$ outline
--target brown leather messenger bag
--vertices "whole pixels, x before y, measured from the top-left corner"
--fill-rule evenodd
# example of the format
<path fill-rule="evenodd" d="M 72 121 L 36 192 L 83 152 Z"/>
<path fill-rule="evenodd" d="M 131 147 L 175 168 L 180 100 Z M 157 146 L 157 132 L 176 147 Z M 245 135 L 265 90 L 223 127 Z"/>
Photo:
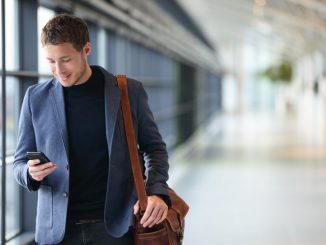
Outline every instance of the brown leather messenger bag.
<path fill-rule="evenodd" d="M 146 209 L 147 203 L 147 195 L 145 189 L 142 171 L 140 164 L 137 144 L 132 119 L 127 84 L 127 79 L 125 75 L 117 75 L 118 85 L 122 92 L 121 99 L 121 106 L 123 115 L 125 131 L 126 134 L 133 175 L 140 208 L 139 211 L 135 218 L 134 239 L 134 245 L 178 245 L 182 244 L 185 221 L 185 217 L 189 209 L 189 207 L 182 198 L 180 198 L 170 187 L 168 191 L 172 204 L 169 208 L 167 218 L 162 223 L 150 228 L 145 228 L 140 224 L 140 220 Z"/>

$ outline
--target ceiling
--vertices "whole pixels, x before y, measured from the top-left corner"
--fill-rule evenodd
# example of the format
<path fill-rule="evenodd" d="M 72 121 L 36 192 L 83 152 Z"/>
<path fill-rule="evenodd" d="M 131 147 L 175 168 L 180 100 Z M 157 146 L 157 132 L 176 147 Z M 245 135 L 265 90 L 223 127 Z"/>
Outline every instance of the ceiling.
<path fill-rule="evenodd" d="M 292 59 L 296 59 L 307 53 L 312 52 L 317 49 L 324 49 L 326 40 L 326 0 L 176 0 L 195 20 L 211 42 L 217 51 L 226 47 L 246 44 L 263 47 L 265 49 L 278 55 Z"/>

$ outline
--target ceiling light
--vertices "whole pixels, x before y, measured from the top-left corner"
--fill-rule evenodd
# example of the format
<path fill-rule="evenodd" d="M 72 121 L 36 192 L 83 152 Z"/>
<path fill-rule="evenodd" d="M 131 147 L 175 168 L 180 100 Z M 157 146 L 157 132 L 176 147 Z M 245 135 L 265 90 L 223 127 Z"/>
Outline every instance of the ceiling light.
<path fill-rule="evenodd" d="M 260 6 L 261 7 L 265 6 L 266 4 L 266 0 L 255 0 L 256 5 Z"/>

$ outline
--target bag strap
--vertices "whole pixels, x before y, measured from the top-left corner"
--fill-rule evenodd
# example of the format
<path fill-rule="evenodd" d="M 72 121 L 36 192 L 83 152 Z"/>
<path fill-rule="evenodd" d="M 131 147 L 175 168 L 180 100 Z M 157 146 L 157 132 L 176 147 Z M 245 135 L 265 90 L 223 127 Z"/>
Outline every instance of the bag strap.
<path fill-rule="evenodd" d="M 131 110 L 128 92 L 127 85 L 127 79 L 125 75 L 117 75 L 118 86 L 121 90 L 121 106 L 123 114 L 123 118 L 125 131 L 128 145 L 131 164 L 136 191 L 138 197 L 140 209 L 141 216 L 145 211 L 147 206 L 147 197 L 144 184 L 142 172 L 140 165 L 135 133 L 131 114 Z"/>

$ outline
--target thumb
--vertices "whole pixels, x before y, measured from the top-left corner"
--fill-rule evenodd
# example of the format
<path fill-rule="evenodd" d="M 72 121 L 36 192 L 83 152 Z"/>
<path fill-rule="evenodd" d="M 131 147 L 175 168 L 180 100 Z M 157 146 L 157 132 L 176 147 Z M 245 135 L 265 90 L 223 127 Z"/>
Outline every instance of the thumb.
<path fill-rule="evenodd" d="M 134 208 L 134 215 L 136 215 L 139 211 L 139 201 L 137 201 L 133 208 Z"/>

